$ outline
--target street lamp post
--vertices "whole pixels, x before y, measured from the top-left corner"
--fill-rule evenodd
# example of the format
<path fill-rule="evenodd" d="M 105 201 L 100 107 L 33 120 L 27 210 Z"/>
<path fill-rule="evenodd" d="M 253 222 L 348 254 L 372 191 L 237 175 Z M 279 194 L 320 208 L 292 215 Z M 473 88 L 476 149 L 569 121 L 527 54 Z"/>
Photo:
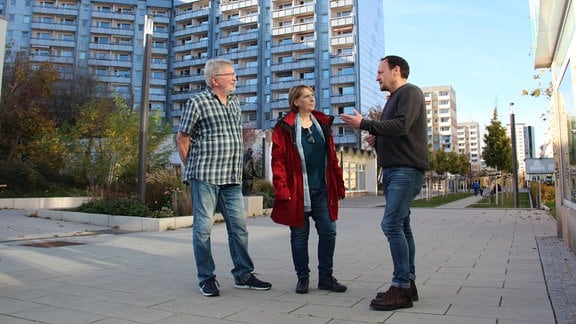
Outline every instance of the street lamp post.
<path fill-rule="evenodd" d="M 518 173 L 518 167 L 516 145 L 515 117 L 512 108 L 514 104 L 512 101 L 509 105 L 510 109 L 510 127 L 512 151 L 512 158 L 513 180 L 514 206 L 515 208 L 519 208 L 519 204 Z"/>
<path fill-rule="evenodd" d="M 148 127 L 149 83 L 151 48 L 153 29 L 153 16 L 147 15 L 145 18 L 144 45 L 144 58 L 142 82 L 142 95 L 140 111 L 139 153 L 138 174 L 138 198 L 141 203 L 145 203 L 146 199 L 146 164 Z"/>

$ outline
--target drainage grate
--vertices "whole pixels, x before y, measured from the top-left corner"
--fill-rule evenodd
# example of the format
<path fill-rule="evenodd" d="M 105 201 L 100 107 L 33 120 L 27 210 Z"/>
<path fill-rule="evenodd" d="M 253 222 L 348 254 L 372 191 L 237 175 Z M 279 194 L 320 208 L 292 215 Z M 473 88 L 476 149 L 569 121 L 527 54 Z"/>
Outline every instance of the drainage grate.
<path fill-rule="evenodd" d="M 80 245 L 84 245 L 85 243 L 72 242 L 68 241 L 63 241 L 59 240 L 61 241 L 49 241 L 32 243 L 22 244 L 22 246 L 34 247 L 45 248 L 60 247 L 69 246 Z"/>

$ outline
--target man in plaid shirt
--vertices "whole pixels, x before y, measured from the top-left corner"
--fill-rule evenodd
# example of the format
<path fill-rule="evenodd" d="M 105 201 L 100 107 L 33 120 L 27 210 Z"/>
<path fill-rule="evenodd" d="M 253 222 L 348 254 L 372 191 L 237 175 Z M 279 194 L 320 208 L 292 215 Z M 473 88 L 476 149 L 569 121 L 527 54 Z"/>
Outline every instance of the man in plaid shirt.
<path fill-rule="evenodd" d="M 244 215 L 244 204 L 241 185 L 242 181 L 243 162 L 242 158 L 243 148 L 241 111 L 238 97 L 232 94 L 236 88 L 236 76 L 232 61 L 220 59 L 211 59 L 206 62 L 204 72 L 207 88 L 190 99 L 184 108 L 176 140 L 180 157 L 186 168 L 183 179 L 191 186 L 194 222 L 193 227 L 193 247 L 198 272 L 199 288 L 203 295 L 210 297 L 219 295 L 218 283 L 215 278 L 215 264 L 212 256 L 210 238 L 214 215 L 217 207 L 222 214 L 227 228 L 230 252 L 234 267 L 231 272 L 235 280 L 235 287 L 243 289 L 268 290 L 272 284 L 258 280 L 253 274 L 254 266 L 247 249 L 248 237 Z"/>

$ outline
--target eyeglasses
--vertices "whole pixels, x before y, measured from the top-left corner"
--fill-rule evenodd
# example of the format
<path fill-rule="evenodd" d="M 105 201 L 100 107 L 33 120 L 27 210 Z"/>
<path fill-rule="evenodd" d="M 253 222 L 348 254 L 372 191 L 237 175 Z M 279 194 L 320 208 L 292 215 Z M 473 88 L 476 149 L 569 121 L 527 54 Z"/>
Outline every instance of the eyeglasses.
<path fill-rule="evenodd" d="M 228 73 L 216 74 L 212 76 L 236 76 L 236 73 L 234 72 L 230 72 Z"/>
<path fill-rule="evenodd" d="M 311 127 L 306 129 L 307 137 L 306 139 L 309 144 L 315 144 L 315 140 L 313 136 Z"/>

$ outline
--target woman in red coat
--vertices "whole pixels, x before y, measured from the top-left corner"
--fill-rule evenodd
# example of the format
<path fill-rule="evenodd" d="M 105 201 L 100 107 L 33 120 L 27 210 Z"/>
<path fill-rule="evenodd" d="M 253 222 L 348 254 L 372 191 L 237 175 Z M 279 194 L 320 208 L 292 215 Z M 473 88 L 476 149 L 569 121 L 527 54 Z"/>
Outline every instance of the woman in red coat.
<path fill-rule="evenodd" d="M 310 86 L 301 85 L 291 88 L 288 99 L 291 111 L 276 123 L 272 137 L 272 168 L 275 199 L 271 217 L 276 223 L 290 226 L 292 256 L 298 280 L 295 292 L 304 294 L 308 292 L 309 282 L 309 266 L 308 243 L 310 228 L 310 218 L 314 220 L 319 239 L 318 247 L 319 271 L 318 288 L 335 292 L 343 292 L 348 288 L 340 283 L 332 276 L 335 244 L 339 202 L 345 195 L 342 173 L 336 154 L 331 129 L 333 117 L 315 110 L 314 90 Z"/>

